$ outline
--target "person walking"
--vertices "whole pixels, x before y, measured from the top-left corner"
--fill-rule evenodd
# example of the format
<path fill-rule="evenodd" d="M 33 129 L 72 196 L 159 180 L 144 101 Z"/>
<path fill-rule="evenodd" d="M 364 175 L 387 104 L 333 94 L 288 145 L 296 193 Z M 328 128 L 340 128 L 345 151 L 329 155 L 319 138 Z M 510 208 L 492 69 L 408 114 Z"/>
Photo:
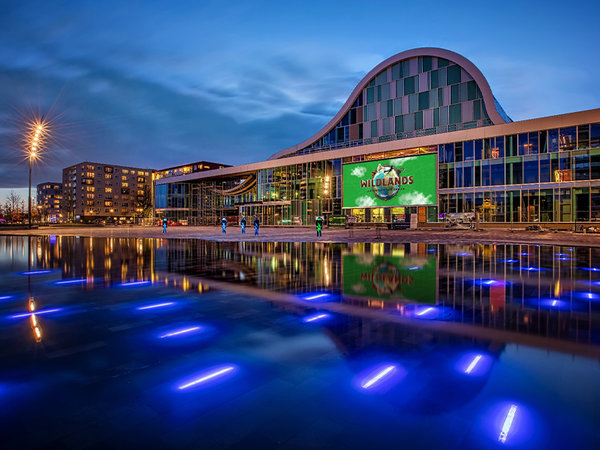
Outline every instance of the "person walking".
<path fill-rule="evenodd" d="M 246 228 L 246 218 L 244 217 L 242 217 L 241 222 L 241 233 L 244 234 L 245 234 Z"/>
<path fill-rule="evenodd" d="M 324 220 L 323 219 L 321 216 L 317 216 L 315 224 L 316 224 L 317 237 L 321 237 L 322 235 L 322 229 Z"/>
<path fill-rule="evenodd" d="M 255 216 L 253 226 L 254 224 L 254 231 L 255 231 L 254 235 L 257 236 L 259 235 L 259 230 L 260 222 L 257 216 Z"/>
<path fill-rule="evenodd" d="M 162 220 L 162 227 L 163 225 L 162 233 L 166 233 L 167 231 L 167 227 L 168 221 L 166 217 L 165 216 Z"/>
<path fill-rule="evenodd" d="M 222 231 L 222 233 L 226 233 L 227 220 L 224 216 L 221 221 Z"/>

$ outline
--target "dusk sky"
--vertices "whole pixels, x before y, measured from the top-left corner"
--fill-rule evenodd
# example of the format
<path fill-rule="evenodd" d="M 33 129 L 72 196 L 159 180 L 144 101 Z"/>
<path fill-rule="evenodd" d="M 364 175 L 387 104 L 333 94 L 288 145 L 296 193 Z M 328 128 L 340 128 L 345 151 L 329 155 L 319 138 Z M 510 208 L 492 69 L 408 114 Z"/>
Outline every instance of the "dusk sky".
<path fill-rule="evenodd" d="M 0 202 L 10 189 L 27 186 L 27 166 L 18 150 L 21 121 L 33 112 L 43 112 L 56 119 L 56 137 L 42 163 L 34 168 L 33 183 L 61 180 L 61 168 L 86 160 L 151 168 L 161 168 L 202 160 L 234 164 L 260 161 L 313 135 L 336 114 L 360 79 L 379 62 L 406 49 L 429 46 L 445 48 L 462 54 L 480 68 L 507 114 L 515 121 L 600 107 L 600 58 L 596 33 L 599 6 L 590 2 L 482 2 L 318 1 L 101 1 L 2 1 L 0 26 Z"/>

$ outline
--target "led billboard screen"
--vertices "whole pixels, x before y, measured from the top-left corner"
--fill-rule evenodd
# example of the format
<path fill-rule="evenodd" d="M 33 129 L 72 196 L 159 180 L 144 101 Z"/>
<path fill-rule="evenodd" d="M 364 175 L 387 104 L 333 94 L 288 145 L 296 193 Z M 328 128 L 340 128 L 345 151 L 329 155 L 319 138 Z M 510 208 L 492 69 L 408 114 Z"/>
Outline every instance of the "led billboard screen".
<path fill-rule="evenodd" d="M 397 206 L 436 205 L 436 190 L 437 186 L 436 177 L 436 153 L 423 155 L 348 164 L 343 166 L 343 208 L 381 207 L 386 206 Z"/>

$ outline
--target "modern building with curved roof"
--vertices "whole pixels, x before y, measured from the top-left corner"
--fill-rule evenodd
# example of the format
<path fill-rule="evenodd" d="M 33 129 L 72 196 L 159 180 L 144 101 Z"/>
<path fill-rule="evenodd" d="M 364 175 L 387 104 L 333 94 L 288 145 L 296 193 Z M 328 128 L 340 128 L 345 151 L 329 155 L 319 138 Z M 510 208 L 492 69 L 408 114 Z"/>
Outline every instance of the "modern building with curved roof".
<path fill-rule="evenodd" d="M 451 51 L 437 48 L 419 48 L 399 53 L 381 62 L 360 81 L 338 113 L 317 133 L 297 145 L 277 152 L 265 161 L 213 170 L 196 171 L 184 164 L 178 171 L 167 170 L 155 172 L 156 212 L 175 220 L 186 219 L 189 224 L 214 224 L 225 215 L 235 222 L 242 216 L 259 216 L 264 225 L 312 224 L 317 216 L 366 223 L 395 223 L 408 212 L 418 213 L 419 222 L 435 222 L 459 215 L 478 216 L 483 223 L 571 223 L 600 221 L 600 109 L 516 122 L 504 112 L 481 71 L 465 57 Z"/>

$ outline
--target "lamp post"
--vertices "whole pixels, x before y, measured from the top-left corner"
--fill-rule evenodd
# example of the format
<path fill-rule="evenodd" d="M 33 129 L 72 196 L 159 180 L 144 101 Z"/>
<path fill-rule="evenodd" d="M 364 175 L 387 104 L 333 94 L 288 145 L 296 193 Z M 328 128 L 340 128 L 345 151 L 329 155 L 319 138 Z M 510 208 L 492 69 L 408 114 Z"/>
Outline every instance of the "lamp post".
<path fill-rule="evenodd" d="M 29 132 L 28 134 L 30 138 L 27 144 L 27 155 L 29 167 L 28 199 L 28 228 L 31 229 L 32 225 L 31 194 L 31 187 L 32 165 L 33 160 L 39 157 L 39 154 L 45 138 L 47 134 L 47 124 L 42 116 L 41 120 L 31 123 L 29 127 Z"/>

